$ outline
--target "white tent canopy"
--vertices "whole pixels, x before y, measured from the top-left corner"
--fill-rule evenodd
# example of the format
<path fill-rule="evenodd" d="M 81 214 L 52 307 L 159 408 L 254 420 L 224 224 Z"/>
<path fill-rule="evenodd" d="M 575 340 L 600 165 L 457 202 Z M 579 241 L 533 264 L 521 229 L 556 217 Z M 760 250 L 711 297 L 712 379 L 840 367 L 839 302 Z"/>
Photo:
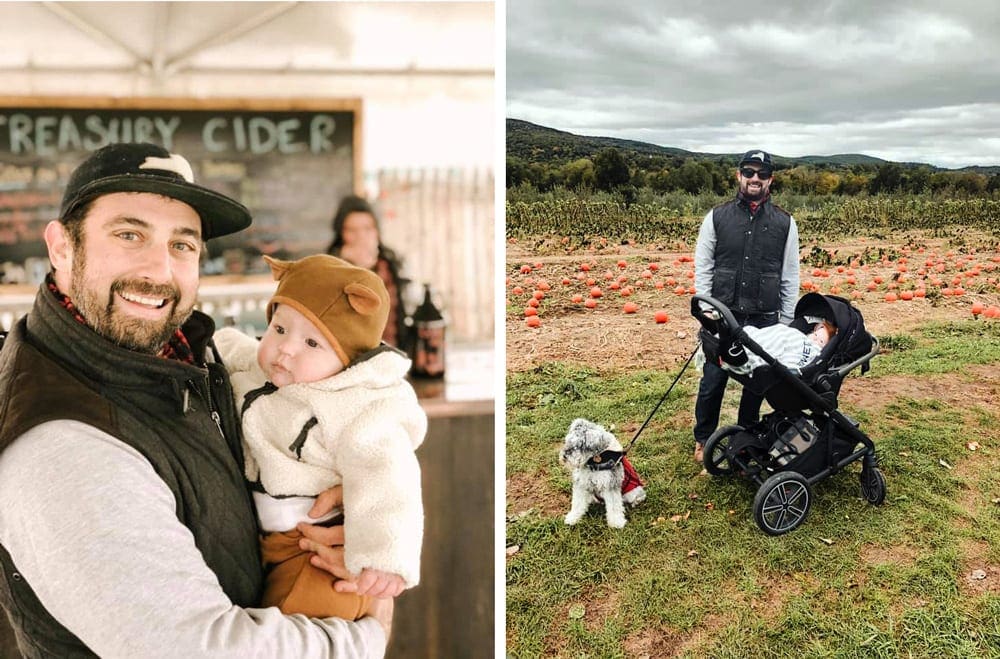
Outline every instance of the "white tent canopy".
<path fill-rule="evenodd" d="M 494 156 L 494 4 L 489 2 L 1 2 L 0 8 L 0 88 L 9 96 L 75 96 L 215 98 L 362 98 L 364 103 L 363 168 L 492 165 Z"/>
<path fill-rule="evenodd" d="M 417 282 L 434 282 L 453 319 L 454 334 L 466 337 L 492 337 L 493 199 L 495 144 L 495 8 L 493 2 L 0 2 L 0 100 L 15 108 L 19 99 L 64 99 L 87 107 L 87 99 L 120 100 L 124 108 L 134 99 L 191 100 L 193 106 L 241 99 L 279 108 L 284 102 L 361 99 L 360 183 L 368 197 L 378 200 L 384 242 L 405 254 L 409 275 Z M 6 122 L 0 130 L 13 130 L 13 122 Z"/>

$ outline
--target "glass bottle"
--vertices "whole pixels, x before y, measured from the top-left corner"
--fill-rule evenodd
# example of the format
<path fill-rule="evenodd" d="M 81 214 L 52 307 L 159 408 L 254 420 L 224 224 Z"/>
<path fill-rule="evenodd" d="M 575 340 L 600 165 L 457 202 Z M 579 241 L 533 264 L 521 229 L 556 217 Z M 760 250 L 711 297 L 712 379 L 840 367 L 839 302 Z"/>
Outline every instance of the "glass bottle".
<path fill-rule="evenodd" d="M 436 378 L 444 378 L 445 370 L 445 338 L 446 322 L 438 308 L 434 305 L 431 294 L 431 288 L 429 284 L 424 284 L 424 300 L 415 310 L 412 316 L 414 335 L 412 351 L 412 374 L 419 377 Z"/>

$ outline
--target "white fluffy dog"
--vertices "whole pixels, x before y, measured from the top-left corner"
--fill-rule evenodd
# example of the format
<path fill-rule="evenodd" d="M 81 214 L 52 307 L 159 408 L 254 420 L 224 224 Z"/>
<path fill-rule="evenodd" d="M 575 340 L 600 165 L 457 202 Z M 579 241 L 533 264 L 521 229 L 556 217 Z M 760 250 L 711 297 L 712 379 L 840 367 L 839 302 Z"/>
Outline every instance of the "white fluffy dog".
<path fill-rule="evenodd" d="M 582 418 L 572 422 L 560 453 L 560 463 L 572 469 L 572 501 L 571 508 L 565 519 L 566 524 L 576 524 L 584 516 L 590 504 L 602 499 L 605 505 L 608 526 L 621 529 L 626 523 L 623 499 L 621 490 L 624 478 L 624 468 L 619 460 L 612 468 L 601 468 L 615 463 L 615 456 L 601 455 L 608 450 L 620 455 L 623 449 L 616 437 L 601 426 Z"/>

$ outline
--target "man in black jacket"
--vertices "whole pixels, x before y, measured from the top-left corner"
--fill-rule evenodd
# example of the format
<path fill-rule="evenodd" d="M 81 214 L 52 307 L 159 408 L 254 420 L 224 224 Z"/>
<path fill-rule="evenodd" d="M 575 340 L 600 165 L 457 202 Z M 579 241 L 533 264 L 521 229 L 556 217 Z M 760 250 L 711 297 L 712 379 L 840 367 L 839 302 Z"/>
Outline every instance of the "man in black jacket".
<path fill-rule="evenodd" d="M 799 252 L 797 227 L 791 215 L 773 203 L 769 197 L 774 170 L 771 154 L 760 150 L 752 150 L 745 153 L 739 162 L 736 175 L 739 186 L 736 198 L 709 211 L 701 225 L 695 252 L 695 286 L 698 294 L 711 296 L 727 306 L 741 325 L 764 327 L 780 322 L 791 323 L 799 291 Z M 695 460 L 701 462 L 704 443 L 717 428 L 728 376 L 717 364 L 705 363 L 695 408 Z M 757 421 L 763 398 L 744 388 L 740 402 L 737 423 L 745 427 Z"/>

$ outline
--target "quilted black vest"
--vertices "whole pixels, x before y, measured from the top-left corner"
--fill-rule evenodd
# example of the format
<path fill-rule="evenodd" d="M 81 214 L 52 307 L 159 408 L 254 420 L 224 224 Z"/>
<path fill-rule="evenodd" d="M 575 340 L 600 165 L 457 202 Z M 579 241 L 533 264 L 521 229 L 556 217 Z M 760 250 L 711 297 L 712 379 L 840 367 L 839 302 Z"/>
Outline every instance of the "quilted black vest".
<path fill-rule="evenodd" d="M 176 498 L 176 518 L 191 531 L 208 567 L 216 574 L 225 593 L 239 606 L 255 606 L 262 584 L 256 520 L 242 473 L 243 462 L 238 421 L 227 374 L 220 362 L 201 367 L 132 352 L 108 342 L 68 314 L 43 284 L 30 313 L 16 324 L 0 351 L 0 451 L 33 426 L 50 420 L 65 419 L 81 421 L 109 433 L 145 455 Z M 84 644 L 45 610 L 5 549 L 0 545 L 0 603 L 10 617 L 21 652 L 27 657 L 63 657 L 94 656 Z M 210 318 L 196 311 L 183 329 L 200 364 L 215 326 Z"/>
<path fill-rule="evenodd" d="M 781 308 L 780 287 L 785 247 L 791 222 L 790 215 L 769 201 L 763 203 L 752 218 L 747 203 L 739 198 L 713 209 L 713 222 L 716 238 L 713 279 L 711 296 L 724 304 L 737 314 L 747 315 L 779 312 Z"/>

